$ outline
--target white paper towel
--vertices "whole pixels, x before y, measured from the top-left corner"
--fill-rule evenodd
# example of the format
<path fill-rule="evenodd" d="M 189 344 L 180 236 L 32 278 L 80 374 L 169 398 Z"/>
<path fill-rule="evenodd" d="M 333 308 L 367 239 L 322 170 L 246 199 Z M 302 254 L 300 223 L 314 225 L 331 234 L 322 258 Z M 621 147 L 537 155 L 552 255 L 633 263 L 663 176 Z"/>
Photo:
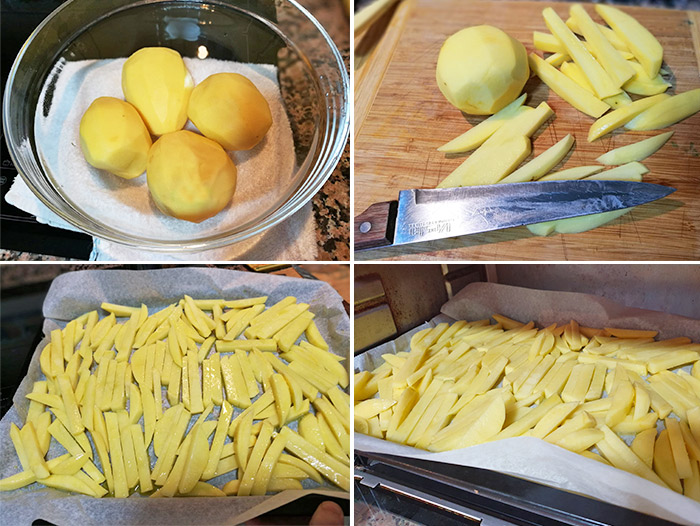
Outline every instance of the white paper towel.
<path fill-rule="evenodd" d="M 584 494 L 617 505 L 666 519 L 690 525 L 700 524 L 700 504 L 675 492 L 652 483 L 642 478 L 608 466 L 531 437 L 519 437 L 446 452 L 434 453 L 355 433 L 354 446 L 356 450 L 394 455 L 489 469 L 522 477 L 533 481 Z M 440 315 L 391 342 L 386 343 L 356 357 L 354 363 L 355 371 L 370 370 L 383 363 L 382 354 L 409 350 L 410 336 L 421 330 L 445 321 L 484 319 L 496 313 L 524 322 L 535 320 L 541 327 L 553 323 L 566 323 L 572 319 L 592 327 L 612 326 L 622 328 L 659 329 L 663 338 L 686 336 L 700 341 L 700 320 L 639 309 L 629 308 L 599 297 L 578 293 L 543 291 L 490 283 L 475 283 L 469 285 L 443 306 Z"/>

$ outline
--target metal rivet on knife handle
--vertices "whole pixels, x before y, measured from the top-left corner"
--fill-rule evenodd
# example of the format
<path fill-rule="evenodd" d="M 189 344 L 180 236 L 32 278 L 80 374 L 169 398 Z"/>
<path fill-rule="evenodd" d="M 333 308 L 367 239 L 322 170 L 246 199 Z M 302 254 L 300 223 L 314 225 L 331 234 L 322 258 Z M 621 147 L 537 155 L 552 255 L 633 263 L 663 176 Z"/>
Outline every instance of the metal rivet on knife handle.
<path fill-rule="evenodd" d="M 397 201 L 375 203 L 354 219 L 354 245 L 356 250 L 360 250 L 391 245 L 393 241 L 395 221 L 397 210 Z"/>

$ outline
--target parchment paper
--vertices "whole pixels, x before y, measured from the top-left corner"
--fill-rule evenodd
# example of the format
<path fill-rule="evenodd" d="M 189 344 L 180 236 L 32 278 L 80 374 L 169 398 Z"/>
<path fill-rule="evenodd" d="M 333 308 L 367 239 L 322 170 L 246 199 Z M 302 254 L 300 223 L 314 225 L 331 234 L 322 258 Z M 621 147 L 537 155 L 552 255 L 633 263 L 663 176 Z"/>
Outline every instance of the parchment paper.
<path fill-rule="evenodd" d="M 53 328 L 65 326 L 67 322 L 85 312 L 98 308 L 103 301 L 136 306 L 145 303 L 153 312 L 179 300 L 185 294 L 200 299 L 231 299 L 267 295 L 268 306 L 292 294 L 301 302 L 309 303 L 319 329 L 334 353 L 348 357 L 349 348 L 349 320 L 342 304 L 342 299 L 331 286 L 321 281 L 209 268 L 179 268 L 147 271 L 97 270 L 73 272 L 54 279 L 43 306 L 44 322 L 43 332 L 47 336 Z M 135 494 L 126 499 L 96 498 L 73 495 L 34 484 L 16 491 L 0 493 L 1 523 L 16 525 L 30 524 L 40 518 L 58 525 L 127 524 L 132 525 L 161 524 L 166 525 L 189 524 L 235 524 L 271 510 L 309 493 L 332 490 L 338 497 L 350 497 L 347 493 L 331 487 L 306 482 L 304 491 L 291 491 L 269 496 L 253 497 L 148 499 Z M 32 388 L 34 381 L 43 378 L 39 364 L 39 355 L 49 338 L 44 338 L 35 351 L 27 375 L 22 381 L 13 400 L 14 404 L 0 422 L 0 479 L 21 471 L 21 467 L 9 436 L 10 423 L 23 424 L 29 404 L 25 396 Z M 66 451 L 53 440 L 46 458 L 55 458 Z M 219 487 L 233 477 L 233 472 L 209 481 Z M 241 412 L 237 407 L 234 416 Z M 93 460 L 99 466 L 99 459 Z"/>
<path fill-rule="evenodd" d="M 700 517 L 700 503 L 638 477 L 531 437 L 518 437 L 447 452 L 434 453 L 355 433 L 354 444 L 356 450 L 394 455 L 489 469 L 518 476 L 537 482 L 590 496 L 607 502 L 666 519 L 689 525 L 697 525 Z M 394 340 L 356 357 L 354 363 L 356 371 L 373 369 L 382 363 L 381 355 L 407 350 L 411 336 L 420 330 L 444 321 L 485 319 L 496 313 L 524 322 L 532 320 L 540 327 L 555 323 L 566 323 L 574 319 L 582 325 L 594 327 L 611 327 L 659 330 L 661 338 L 685 336 L 700 342 L 700 321 L 653 311 L 631 308 L 592 295 L 576 293 L 543 291 L 490 283 L 475 283 L 469 285 L 443 306 L 439 316 Z"/>

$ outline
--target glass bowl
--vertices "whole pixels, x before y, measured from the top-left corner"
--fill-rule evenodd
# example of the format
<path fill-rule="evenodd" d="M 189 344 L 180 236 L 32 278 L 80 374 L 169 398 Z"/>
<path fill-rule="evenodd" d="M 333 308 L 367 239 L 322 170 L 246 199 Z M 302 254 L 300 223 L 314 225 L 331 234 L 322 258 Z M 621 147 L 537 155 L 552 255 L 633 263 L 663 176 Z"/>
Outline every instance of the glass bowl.
<path fill-rule="evenodd" d="M 20 175 L 35 195 L 53 212 L 70 224 L 94 236 L 136 248 L 167 252 L 199 251 L 223 247 L 260 233 L 290 216 L 313 197 L 332 173 L 344 149 L 349 133 L 348 75 L 338 50 L 322 26 L 302 7 L 293 0 L 99 0 L 70 0 L 57 9 L 38 26 L 18 54 L 9 76 L 3 100 L 3 126 L 10 153 Z M 273 199 L 263 200 L 254 212 L 225 227 L 199 230 L 198 226 L 189 223 L 167 235 L 155 234 L 127 216 L 114 219 L 114 211 L 102 213 L 98 202 L 89 207 L 72 199 L 37 145 L 35 121 L 52 101 L 49 94 L 63 63 L 80 60 L 124 58 L 145 46 L 164 46 L 177 50 L 184 58 L 206 58 L 275 66 L 283 107 L 290 125 L 294 145 L 293 164 Z"/>

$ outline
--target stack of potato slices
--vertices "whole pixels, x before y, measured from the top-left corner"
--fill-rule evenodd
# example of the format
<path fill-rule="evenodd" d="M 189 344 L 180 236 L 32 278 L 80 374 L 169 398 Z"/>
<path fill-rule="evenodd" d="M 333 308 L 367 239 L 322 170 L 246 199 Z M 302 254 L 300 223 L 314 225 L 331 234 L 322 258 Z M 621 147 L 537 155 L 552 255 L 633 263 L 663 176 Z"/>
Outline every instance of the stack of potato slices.
<path fill-rule="evenodd" d="M 486 321 L 443 323 L 415 334 L 410 341 L 410 351 L 382 355 L 384 362 L 374 370 L 357 373 L 354 380 L 354 425 L 357 432 L 431 451 L 453 450 L 500 439 L 522 436 L 534 437 L 637 475 L 700 501 L 700 345 L 685 338 L 655 341 L 656 331 L 581 328 L 574 320 L 566 325 L 537 329 L 532 322 L 525 324 L 495 314 L 496 325 Z"/>
<path fill-rule="evenodd" d="M 349 490 L 349 397 L 344 390 L 350 381 L 341 357 L 332 353 L 318 330 L 309 307 L 290 296 L 266 309 L 266 297 L 225 300 L 195 300 L 186 295 L 182 300 L 150 315 L 146 304 L 138 308 L 105 303 L 100 307 L 109 314 L 101 318 L 97 311 L 87 313 L 51 333 L 50 343 L 40 353 L 40 365 L 45 378 L 34 383 L 25 424 L 21 429 L 12 424 L 10 435 L 24 471 L 0 481 L 0 490 L 13 490 L 36 482 L 46 486 L 97 497 L 127 497 L 135 491 L 155 497 L 257 495 L 289 489 L 302 489 L 301 481 L 309 479 L 321 484 L 324 478 L 344 490 Z M 65 455 L 45 460 L 53 440 L 67 450 Z M 236 470 L 238 475 L 220 488 L 208 481 Z M 298 432 L 287 426 L 298 421 Z"/>

